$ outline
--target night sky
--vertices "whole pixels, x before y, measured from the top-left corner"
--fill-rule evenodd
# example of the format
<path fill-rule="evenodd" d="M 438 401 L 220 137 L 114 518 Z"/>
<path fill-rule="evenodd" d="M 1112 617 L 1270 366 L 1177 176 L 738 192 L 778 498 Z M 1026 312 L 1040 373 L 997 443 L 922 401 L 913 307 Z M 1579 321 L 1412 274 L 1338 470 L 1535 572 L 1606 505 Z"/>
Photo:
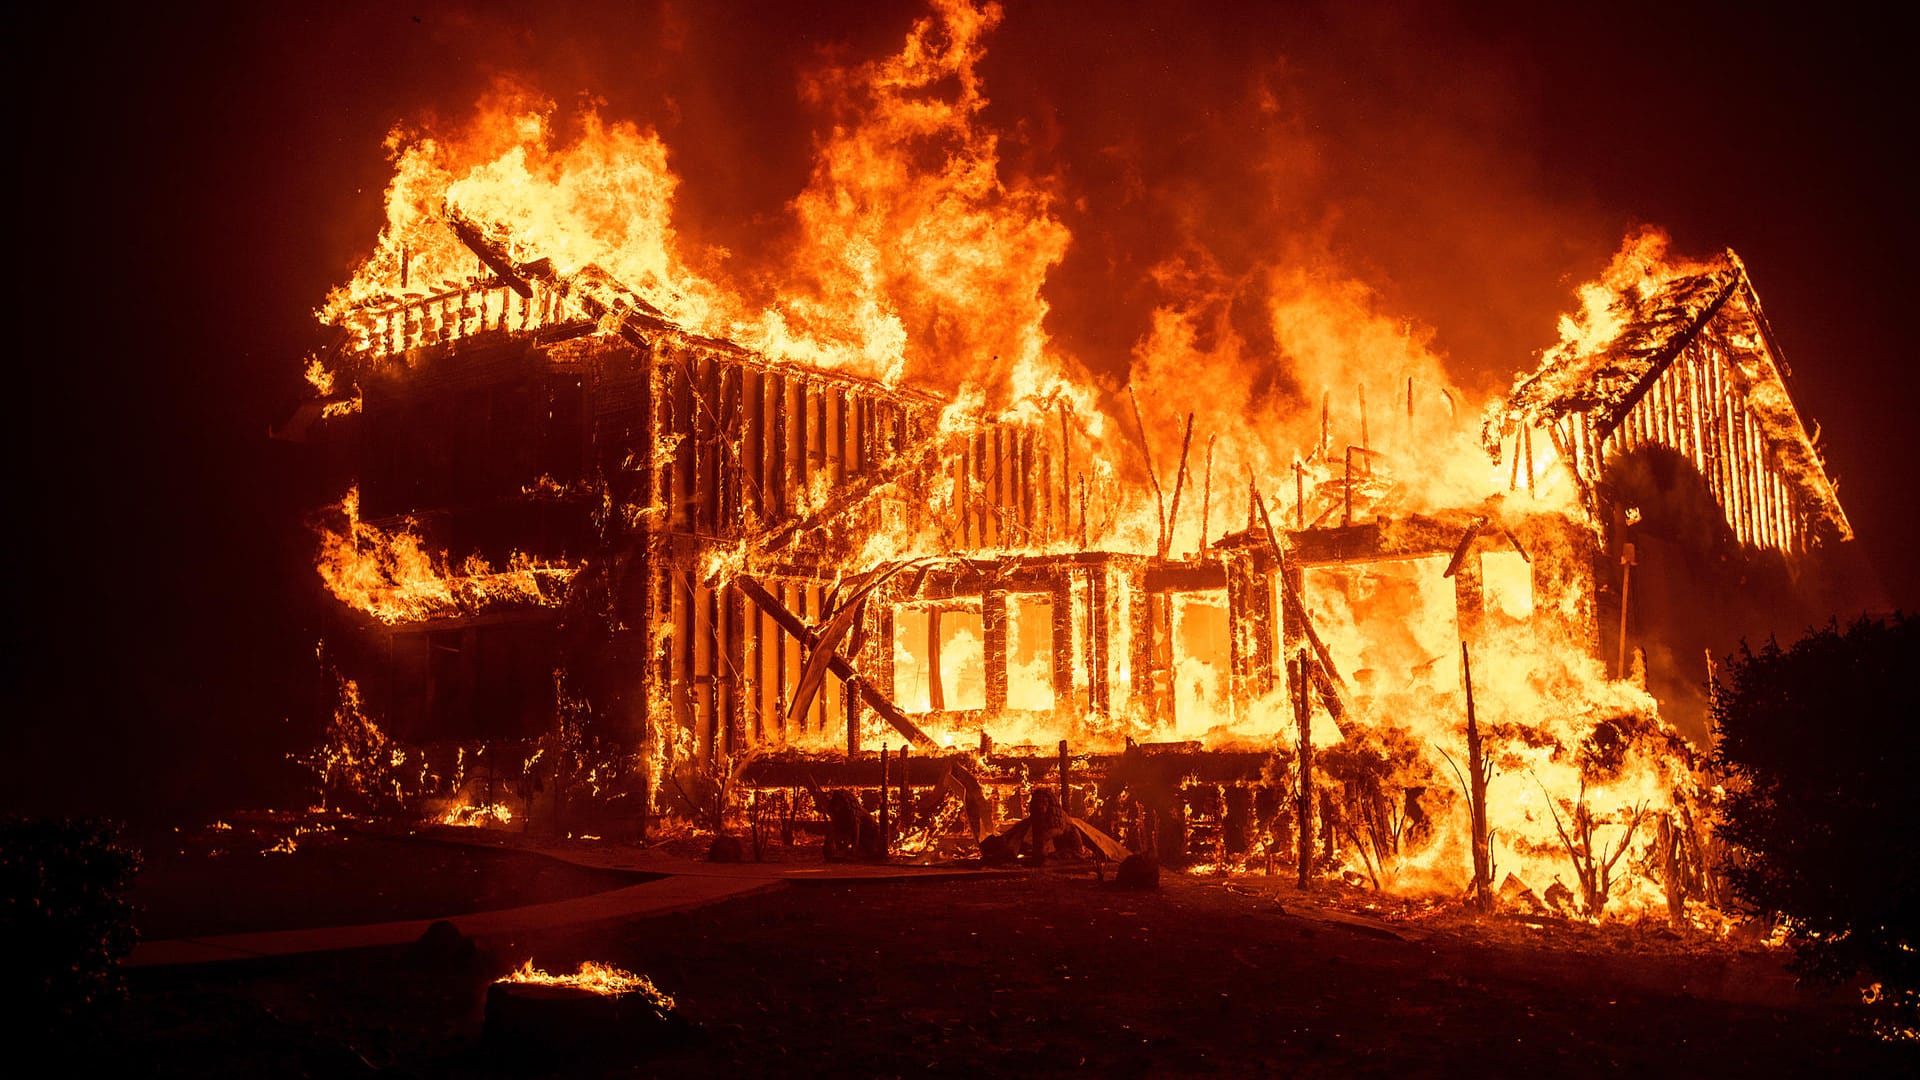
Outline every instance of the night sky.
<path fill-rule="evenodd" d="M 0 806 L 158 813 L 273 802 L 288 776 L 276 760 L 317 736 L 315 647 L 324 616 L 302 513 L 331 497 L 297 447 L 266 438 L 301 392 L 300 360 L 317 332 L 310 313 L 373 243 L 389 167 L 380 144 L 395 122 L 460 117 L 497 78 L 512 77 L 565 104 L 593 94 L 606 114 L 656 127 L 684 184 L 676 218 L 683 234 L 748 253 L 806 181 L 815 114 L 796 91 L 804 71 L 896 50 L 919 4 L 557 4 L 549 15 L 427 2 L 409 6 L 327 5 L 304 17 L 275 4 L 116 16 L 89 9 L 13 29 L 17 189 L 10 250 L 17 301 L 13 438 L 18 485 L 8 536 L 19 578 L 8 660 L 16 688 Z M 1906 158 L 1914 126 L 1903 34 L 1829 7 L 1819 23 L 1717 8 L 1445 4 L 1324 5 L 1047 4 L 1010 2 L 982 69 L 1007 171 L 1046 184 L 1075 239 L 1048 287 L 1054 340 L 1102 378 L 1121 374 L 1154 300 L 1146 271 L 1169 254 L 1200 247 L 1233 271 L 1309 240 L 1377 290 L 1381 307 L 1431 328 L 1463 386 L 1502 386 L 1554 337 L 1554 320 L 1637 223 L 1664 225 L 1687 254 L 1733 247 L 1745 258 L 1789 362 L 1802 414 L 1820 422 L 1827 459 L 1887 605 L 1920 608 L 1920 574 L 1908 553 L 1915 378 L 1907 332 L 1913 216 Z"/>

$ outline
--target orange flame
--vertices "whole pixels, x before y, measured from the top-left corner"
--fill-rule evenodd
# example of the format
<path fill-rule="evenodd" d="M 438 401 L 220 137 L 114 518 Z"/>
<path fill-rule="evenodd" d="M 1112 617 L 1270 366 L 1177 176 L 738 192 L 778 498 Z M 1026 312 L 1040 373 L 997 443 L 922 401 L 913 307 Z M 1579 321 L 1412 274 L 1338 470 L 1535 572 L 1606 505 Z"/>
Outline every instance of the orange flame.
<path fill-rule="evenodd" d="M 675 999 L 659 990 L 648 977 L 613 966 L 592 961 L 583 962 L 575 973 L 554 975 L 537 968 L 530 957 L 518 968 L 497 980 L 496 983 L 547 985 L 582 989 L 604 996 L 642 995 L 664 1014 L 676 1007 Z"/>
<path fill-rule="evenodd" d="M 559 602 L 575 570 L 563 564 L 537 562 L 522 554 L 515 554 L 505 569 L 496 569 L 477 557 L 467 559 L 456 571 L 448 566 L 444 556 L 430 553 L 419 536 L 406 530 L 390 531 L 359 519 L 359 489 L 351 489 L 319 528 L 322 544 L 317 570 L 331 593 L 341 602 L 384 623 L 412 622 L 473 612 L 495 605 L 551 606 Z"/>

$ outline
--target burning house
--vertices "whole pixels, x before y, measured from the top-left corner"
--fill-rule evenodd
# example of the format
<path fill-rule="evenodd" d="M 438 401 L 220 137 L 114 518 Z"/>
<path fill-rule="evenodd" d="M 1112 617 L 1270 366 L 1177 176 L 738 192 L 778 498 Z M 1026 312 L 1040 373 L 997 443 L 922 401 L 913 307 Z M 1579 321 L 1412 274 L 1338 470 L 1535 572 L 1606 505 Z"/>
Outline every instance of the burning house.
<path fill-rule="evenodd" d="M 676 769 L 709 775 L 750 759 L 775 783 L 781 760 L 868 762 L 889 742 L 935 757 L 958 751 L 1048 764 L 1059 740 L 1097 758 L 1136 745 L 1181 759 L 1185 774 L 1212 782 L 1257 782 L 1265 744 L 1291 744 L 1296 700 L 1309 699 L 1332 745 L 1380 721 L 1403 722 L 1410 692 L 1461 689 L 1452 645 L 1535 659 L 1545 649 L 1605 667 L 1629 666 L 1619 611 L 1631 584 L 1620 468 L 1648 456 L 1679 459 L 1713 500 L 1731 542 L 1788 556 L 1848 537 L 1850 527 L 1791 403 L 1757 297 L 1737 257 L 1635 281 L 1598 299 L 1607 334 L 1569 339 L 1487 413 L 1488 493 L 1479 504 L 1411 511 L 1396 505 L 1391 459 L 1371 446 L 1322 434 L 1285 476 L 1253 479 L 1239 521 L 1212 520 L 1229 480 L 1192 459 L 1188 428 L 1160 520 L 1198 517 L 1203 544 L 1187 551 L 1114 545 L 1113 492 L 1093 492 L 1088 465 L 1104 448 L 1064 400 L 984 418 L 933 395 L 766 355 L 684 329 L 609 275 L 519 257 L 456 212 L 444 226 L 474 257 L 468 281 L 354 308 L 315 365 L 314 434 L 358 466 L 355 490 L 325 517 L 319 571 L 343 611 L 328 648 L 386 738 L 419 749 L 418 775 L 395 790 L 450 798 L 463 778 L 432 747 L 530 746 L 561 727 L 629 764 L 641 816 Z M 1637 686 L 1620 671 L 1526 694 L 1597 693 L 1606 708 L 1652 713 Z M 1430 813 L 1401 794 L 1401 828 Z"/>
<path fill-rule="evenodd" d="M 322 313 L 331 335 L 308 361 L 313 395 L 289 431 L 322 447 L 347 493 L 319 516 L 319 574 L 337 605 L 324 647 L 342 698 L 320 767 L 330 783 L 426 806 L 535 816 L 590 812 L 635 830 L 661 812 L 725 824 L 743 784 L 778 791 L 789 809 L 830 785 L 860 789 L 891 844 L 929 847 L 967 816 L 974 841 L 1050 788 L 1072 813 L 1173 861 L 1287 860 L 1386 888 L 1527 896 L 1558 891 L 1586 910 L 1683 902 L 1713 858 L 1688 744 L 1662 713 L 1644 657 L 1671 654 L 1657 621 L 1635 618 L 1636 572 L 1686 577 L 1686 555 L 1785 565 L 1851 536 L 1833 486 L 1785 388 L 1786 368 L 1740 260 L 1674 260 L 1652 233 L 1632 239 L 1534 370 L 1481 414 L 1432 370 L 1360 347 L 1342 382 L 1277 388 L 1246 409 L 1199 412 L 1212 395 L 1245 400 L 1242 370 L 1140 371 L 1146 396 L 1035 367 L 1029 338 L 1002 385 L 920 388 L 895 364 L 848 363 L 775 311 L 743 313 L 670 258 L 658 146 L 627 138 L 636 176 L 584 195 L 567 187 L 614 171 L 603 154 L 552 181 L 531 177 L 524 147 L 467 170 L 403 153 L 380 246 Z M 521 190 L 546 184 L 548 196 L 633 215 L 613 239 L 585 235 Z M 1062 242 L 1034 207 L 1013 201 L 1008 227 L 1044 266 Z M 965 247 L 993 229 L 954 229 L 919 240 Z M 1310 337 L 1329 316 L 1307 304 L 1295 330 Z"/>

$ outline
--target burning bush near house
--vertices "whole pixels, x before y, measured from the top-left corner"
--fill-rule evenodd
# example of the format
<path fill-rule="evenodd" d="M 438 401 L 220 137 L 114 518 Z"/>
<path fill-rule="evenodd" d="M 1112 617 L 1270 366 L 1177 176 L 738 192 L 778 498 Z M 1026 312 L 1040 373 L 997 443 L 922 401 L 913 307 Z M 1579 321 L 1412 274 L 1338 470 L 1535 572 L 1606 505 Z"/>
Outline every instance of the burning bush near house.
<path fill-rule="evenodd" d="M 657 134 L 586 111 L 562 130 L 544 101 L 491 97 L 466 129 L 396 134 L 386 222 L 372 252 L 320 310 L 326 336 L 306 363 L 317 406 L 302 436 L 356 461 L 336 506 L 318 512 L 319 572 L 339 608 L 328 646 L 385 756 L 373 760 L 381 797 L 439 806 L 510 806 L 519 824 L 683 816 L 720 831 L 756 815 L 762 793 L 826 816 L 830 788 L 879 789 L 870 807 L 842 800 L 848 851 L 931 846 L 942 830 L 977 843 L 1053 789 L 1058 812 L 1171 864 L 1272 859 L 1407 895 L 1532 900 L 1585 918 L 1654 914 L 1679 921 L 1715 896 L 1717 839 L 1691 748 L 1649 689 L 1645 656 L 1659 629 L 1634 618 L 1636 580 L 1683 573 L 1666 506 L 1642 501 L 1645 475 L 1682 476 L 1715 551 L 1780 564 L 1850 538 L 1852 529 L 1798 412 L 1751 277 L 1735 254 L 1687 260 L 1652 229 L 1632 235 L 1562 324 L 1562 339 L 1495 401 L 1474 402 L 1436 355 L 1351 280 L 1282 267 L 1260 298 L 1285 358 L 1267 356 L 1210 322 L 1206 290 L 1155 311 L 1124 386 L 1103 386 L 1050 340 L 1040 288 L 1072 239 L 1045 191 L 1004 177 L 977 67 L 1000 12 L 954 1 L 917 22 L 899 53 L 819 78 L 838 119 L 793 210 L 788 282 L 770 298 L 696 255 L 671 213 L 680 181 Z"/>

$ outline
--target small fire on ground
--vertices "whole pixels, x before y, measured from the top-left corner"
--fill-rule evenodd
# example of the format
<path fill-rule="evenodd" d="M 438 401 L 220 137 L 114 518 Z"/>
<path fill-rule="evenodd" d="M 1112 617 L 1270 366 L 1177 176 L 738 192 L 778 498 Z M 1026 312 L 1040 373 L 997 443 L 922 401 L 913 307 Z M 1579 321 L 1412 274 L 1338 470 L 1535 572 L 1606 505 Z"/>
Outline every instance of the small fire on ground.
<path fill-rule="evenodd" d="M 663 1014 L 675 1009 L 675 1000 L 658 989 L 648 977 L 594 961 L 583 962 L 575 973 L 567 974 L 551 974 L 534 966 L 530 957 L 518 968 L 497 980 L 496 983 L 538 985 L 573 988 L 608 997 L 621 997 L 633 994 L 641 994 Z"/>

